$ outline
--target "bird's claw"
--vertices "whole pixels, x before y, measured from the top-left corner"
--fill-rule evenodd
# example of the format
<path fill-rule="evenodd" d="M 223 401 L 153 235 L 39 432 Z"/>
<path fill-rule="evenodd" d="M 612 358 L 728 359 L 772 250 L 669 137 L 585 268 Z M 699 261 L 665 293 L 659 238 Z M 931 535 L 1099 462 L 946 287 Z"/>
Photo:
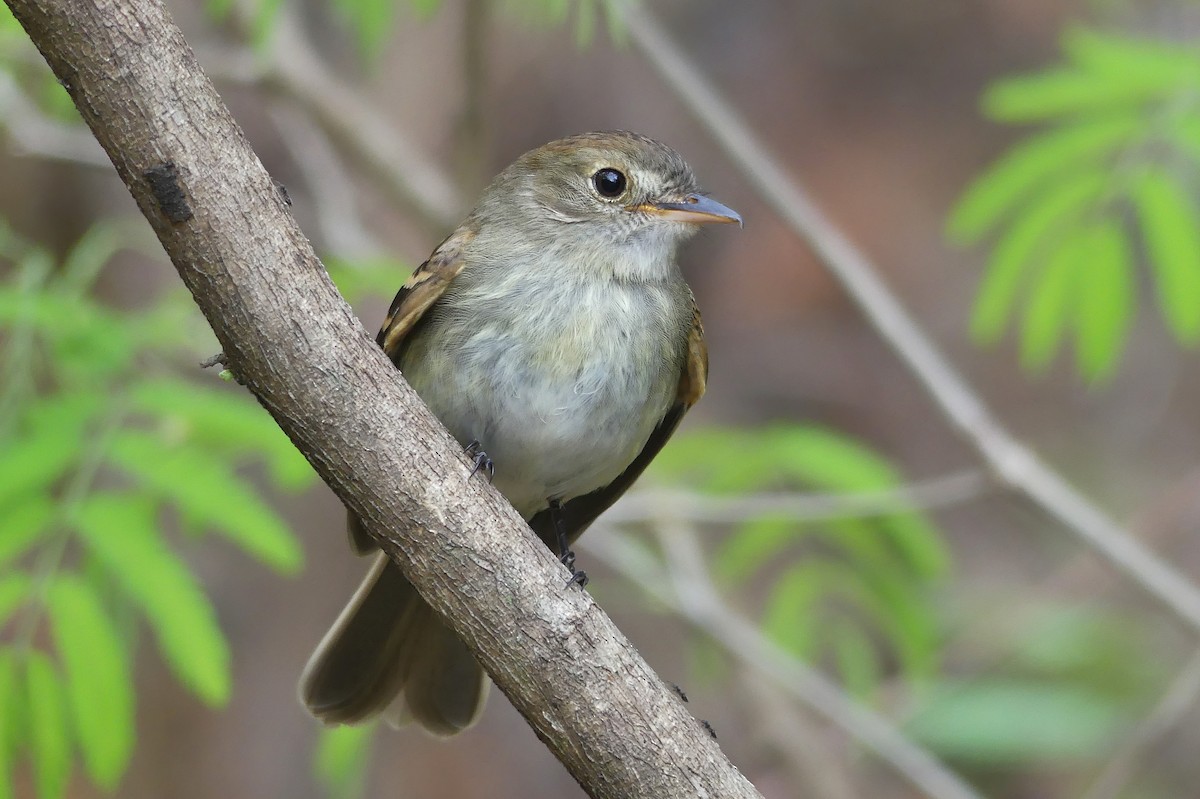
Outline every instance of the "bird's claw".
<path fill-rule="evenodd" d="M 487 474 L 489 482 L 492 482 L 494 478 L 495 468 L 493 461 L 482 448 L 479 440 L 474 440 L 465 448 L 465 452 L 472 461 L 474 465 L 468 477 L 468 481 L 478 472 L 483 471 Z"/>
<path fill-rule="evenodd" d="M 565 587 L 569 587 L 574 584 L 582 588 L 586 586 L 589 579 L 585 571 L 575 569 L 575 554 L 569 547 L 569 540 L 564 519 L 562 515 L 562 503 L 558 500 L 550 500 L 549 507 L 556 533 L 557 543 L 560 554 L 559 560 L 572 574 Z"/>

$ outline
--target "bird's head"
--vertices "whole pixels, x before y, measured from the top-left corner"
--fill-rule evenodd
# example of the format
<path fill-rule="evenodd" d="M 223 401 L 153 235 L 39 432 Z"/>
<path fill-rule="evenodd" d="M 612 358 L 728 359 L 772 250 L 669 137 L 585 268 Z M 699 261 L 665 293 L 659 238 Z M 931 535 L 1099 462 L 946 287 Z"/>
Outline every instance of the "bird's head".
<path fill-rule="evenodd" d="M 614 261 L 627 266 L 631 274 L 660 271 L 674 264 L 675 249 L 706 223 L 743 223 L 738 213 L 702 193 L 690 167 L 675 150 L 653 139 L 629 132 L 614 131 L 583 134 L 553 141 L 525 154 L 500 174 L 486 190 L 475 215 L 485 225 L 504 225 L 507 235 L 536 247 L 557 248 L 566 243 L 599 264 Z"/>

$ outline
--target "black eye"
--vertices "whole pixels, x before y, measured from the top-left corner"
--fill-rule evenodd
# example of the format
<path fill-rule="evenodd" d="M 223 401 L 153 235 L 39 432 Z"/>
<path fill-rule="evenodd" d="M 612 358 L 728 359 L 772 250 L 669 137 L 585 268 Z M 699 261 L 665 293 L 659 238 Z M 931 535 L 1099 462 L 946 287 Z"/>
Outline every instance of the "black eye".
<path fill-rule="evenodd" d="M 611 198 L 619 197 L 625 190 L 627 183 L 626 176 L 621 172 L 612 168 L 602 168 L 593 175 L 592 180 L 595 189 L 602 197 Z"/>

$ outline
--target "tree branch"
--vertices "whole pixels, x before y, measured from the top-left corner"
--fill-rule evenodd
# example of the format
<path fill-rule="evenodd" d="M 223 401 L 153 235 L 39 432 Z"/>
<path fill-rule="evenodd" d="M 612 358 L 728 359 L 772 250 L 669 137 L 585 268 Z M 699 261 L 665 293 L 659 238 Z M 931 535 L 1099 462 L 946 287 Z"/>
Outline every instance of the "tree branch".
<path fill-rule="evenodd" d="M 724 648 L 729 654 L 773 684 L 781 694 L 792 697 L 847 732 L 891 766 L 923 795 L 937 799 L 983 799 L 974 789 L 922 747 L 904 736 L 890 721 L 857 702 L 816 669 L 794 657 L 766 637 L 756 625 L 735 613 L 722 600 L 709 579 L 693 529 L 684 521 L 663 516 L 657 527 L 665 558 L 672 565 L 669 571 L 654 567 L 626 535 L 613 531 L 581 541 L 583 548 L 638 585 L 657 601 L 672 609 Z"/>
<path fill-rule="evenodd" d="M 635 46 L 720 145 L 750 183 L 784 221 L 811 246 L 881 336 L 924 387 L 940 409 L 1003 482 L 1030 499 L 1174 613 L 1195 631 L 1200 631 L 1200 589 L 1140 543 L 1008 431 L 935 346 L 879 277 L 879 270 L 823 214 L 729 104 L 703 77 L 703 69 L 689 60 L 643 4 L 612 0 L 612 8 L 623 17 Z"/>
<path fill-rule="evenodd" d="M 230 366 L 436 610 L 463 639 L 534 729 L 590 795 L 597 797 L 759 797 L 704 730 L 584 592 L 565 588 L 567 573 L 509 505 L 485 481 L 471 480 L 460 448 L 420 402 L 338 295 L 270 179 L 201 69 L 180 33 L 157 0 L 6 0 L 72 98 L 138 203 L 222 344 Z"/>

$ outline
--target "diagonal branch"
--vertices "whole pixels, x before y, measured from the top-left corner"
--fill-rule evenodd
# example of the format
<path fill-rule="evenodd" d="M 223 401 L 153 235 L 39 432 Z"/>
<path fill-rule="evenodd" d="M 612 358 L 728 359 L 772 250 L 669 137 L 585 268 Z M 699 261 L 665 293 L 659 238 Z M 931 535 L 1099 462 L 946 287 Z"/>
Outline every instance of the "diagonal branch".
<path fill-rule="evenodd" d="M 661 517 L 657 528 L 669 569 L 661 569 L 648 562 L 626 535 L 613 532 L 581 542 L 590 555 L 598 557 L 714 640 L 732 656 L 771 682 L 778 690 L 803 704 L 841 728 L 890 765 L 924 795 L 937 799 L 982 799 L 977 792 L 923 748 L 906 738 L 891 722 L 847 696 L 836 684 L 803 662 L 791 656 L 764 635 L 755 624 L 735 613 L 724 603 L 707 575 L 699 545 L 691 528 L 680 520 Z"/>
<path fill-rule="evenodd" d="M 761 797 L 585 592 L 565 589 L 566 571 L 498 493 L 481 480 L 470 481 L 462 451 L 422 404 L 339 297 L 273 184 L 159 0 L 5 0 L 72 98 L 139 205 L 221 342 L 230 366 L 433 607 L 466 643 L 542 739 L 591 796 L 604 798 Z"/>
<path fill-rule="evenodd" d="M 1028 497 L 1194 629 L 1200 632 L 1200 589 L 1150 551 L 1008 432 L 946 359 L 883 282 L 876 267 L 830 222 L 798 185 L 789 179 L 787 168 L 776 159 L 732 107 L 703 77 L 703 70 L 683 53 L 644 5 L 612 0 L 613 9 L 624 17 L 633 44 L 713 136 L 751 184 L 785 222 L 812 247 L 889 346 L 920 381 L 936 404 L 1004 483 Z"/>

